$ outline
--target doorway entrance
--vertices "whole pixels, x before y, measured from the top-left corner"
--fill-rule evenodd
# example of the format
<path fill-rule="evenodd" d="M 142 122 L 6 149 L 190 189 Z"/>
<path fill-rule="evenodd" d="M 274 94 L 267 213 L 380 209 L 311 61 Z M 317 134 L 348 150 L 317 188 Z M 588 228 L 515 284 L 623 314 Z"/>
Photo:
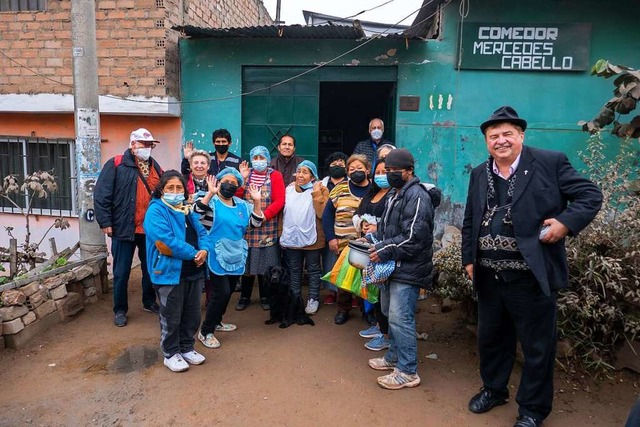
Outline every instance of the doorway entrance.
<path fill-rule="evenodd" d="M 368 138 L 368 124 L 372 118 L 381 118 L 385 124 L 385 137 L 390 140 L 395 133 L 394 124 L 396 86 L 395 82 L 320 82 L 320 97 L 318 141 L 318 166 L 324 169 L 324 161 L 332 152 L 340 151 L 351 156 L 357 143 Z"/>

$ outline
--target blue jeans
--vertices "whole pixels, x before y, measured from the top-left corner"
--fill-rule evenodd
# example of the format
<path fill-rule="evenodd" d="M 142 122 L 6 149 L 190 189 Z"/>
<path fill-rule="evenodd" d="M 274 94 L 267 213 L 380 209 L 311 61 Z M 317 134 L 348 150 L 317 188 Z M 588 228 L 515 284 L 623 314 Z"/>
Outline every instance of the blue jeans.
<path fill-rule="evenodd" d="M 134 241 L 112 239 L 112 243 L 111 250 L 113 258 L 113 309 L 114 313 L 128 313 L 128 300 L 127 291 L 133 257 L 136 246 L 138 249 L 138 256 L 141 263 L 142 279 L 142 300 L 143 306 L 147 307 L 153 305 L 156 301 L 156 295 L 147 269 L 146 254 L 146 236 L 143 234 L 136 234 Z"/>
<path fill-rule="evenodd" d="M 329 249 L 328 243 L 322 251 L 322 258 L 323 274 L 330 272 L 334 265 L 337 260 L 337 255 Z M 333 284 L 327 281 L 322 281 L 322 285 L 323 289 L 328 289 L 334 292 L 337 292 L 337 287 Z"/>
<path fill-rule="evenodd" d="M 286 254 L 290 271 L 290 282 L 294 295 L 297 297 L 301 296 L 302 278 L 306 259 L 306 268 L 308 273 L 309 289 L 309 293 L 308 297 L 317 301 L 319 300 L 319 296 L 321 277 L 321 249 L 309 250 L 287 248 Z"/>
<path fill-rule="evenodd" d="M 382 311 L 388 318 L 389 324 L 389 338 L 390 346 L 384 357 L 388 362 L 397 362 L 397 370 L 410 375 L 416 374 L 417 364 L 417 347 L 415 313 L 419 292 L 419 287 L 391 281 L 380 293 L 380 300 Z"/>

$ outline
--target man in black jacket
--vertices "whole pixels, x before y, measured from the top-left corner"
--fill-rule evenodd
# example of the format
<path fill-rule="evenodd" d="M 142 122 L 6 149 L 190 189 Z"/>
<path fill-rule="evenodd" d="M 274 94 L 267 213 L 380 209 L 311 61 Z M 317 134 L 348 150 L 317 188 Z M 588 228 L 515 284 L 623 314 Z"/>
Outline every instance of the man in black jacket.
<path fill-rule="evenodd" d="M 96 183 L 94 191 L 94 202 L 96 219 L 102 231 L 112 239 L 111 248 L 113 259 L 113 273 L 114 325 L 121 327 L 126 326 L 128 306 L 127 289 L 134 252 L 137 247 L 142 270 L 142 299 L 144 311 L 158 314 L 155 292 L 148 273 L 146 262 L 146 240 L 142 224 L 151 196 L 151 192 L 159 182 L 162 171 L 159 165 L 151 156 L 151 152 L 157 142 L 148 130 L 141 128 L 131 133 L 129 149 L 123 154 L 110 159 L 104 165 Z"/>
<path fill-rule="evenodd" d="M 482 390 L 469 401 L 469 411 L 480 414 L 508 401 L 508 383 L 516 353 L 516 339 L 520 340 L 524 356 L 522 375 L 516 398 L 519 408 L 519 415 L 514 427 L 538 427 L 550 413 L 553 399 L 553 376 L 556 346 L 556 307 L 557 289 L 568 287 L 568 270 L 564 240 L 567 235 L 575 235 L 590 223 L 601 207 L 602 193 L 592 182 L 578 174 L 563 153 L 523 146 L 527 124 L 510 106 L 502 106 L 481 127 L 490 155 L 489 159 L 474 169 L 471 174 L 462 232 L 462 263 L 474 283 L 478 299 L 478 341 Z"/>
<path fill-rule="evenodd" d="M 393 370 L 390 374 L 378 378 L 378 384 L 385 389 L 398 389 L 418 386 L 421 382 L 416 370 L 418 361 L 415 316 L 415 311 L 420 289 L 431 286 L 433 265 L 432 260 L 434 209 L 438 203 L 421 183 L 414 173 L 414 158 L 407 149 L 396 149 L 388 153 L 385 164 L 388 182 L 392 187 L 382 219 L 375 234 L 377 242 L 371 251 L 370 260 L 376 262 L 395 261 L 395 268 L 385 288 L 381 289 L 380 298 L 382 311 L 389 318 L 389 338 L 390 346 L 384 357 L 369 360 L 370 367 L 376 370 Z M 371 237 L 367 234 L 367 239 L 372 241 Z"/>

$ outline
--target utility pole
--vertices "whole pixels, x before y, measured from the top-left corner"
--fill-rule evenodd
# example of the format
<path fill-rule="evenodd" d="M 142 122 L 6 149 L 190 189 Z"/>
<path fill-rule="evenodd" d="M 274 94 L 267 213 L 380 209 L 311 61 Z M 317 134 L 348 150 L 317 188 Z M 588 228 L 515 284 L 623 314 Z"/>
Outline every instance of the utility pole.
<path fill-rule="evenodd" d="M 71 0 L 72 45 L 74 93 L 74 111 L 76 138 L 75 150 L 77 189 L 77 210 L 79 218 L 79 233 L 81 257 L 86 258 L 106 252 L 105 237 L 95 220 L 93 196 L 93 190 L 101 168 L 99 103 L 98 88 L 96 41 L 95 0 Z"/>

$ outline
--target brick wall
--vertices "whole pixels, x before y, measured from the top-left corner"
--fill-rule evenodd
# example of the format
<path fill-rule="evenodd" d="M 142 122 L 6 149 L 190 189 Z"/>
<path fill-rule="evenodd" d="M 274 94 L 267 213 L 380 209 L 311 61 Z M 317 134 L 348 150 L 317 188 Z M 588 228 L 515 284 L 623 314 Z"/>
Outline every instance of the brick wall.
<path fill-rule="evenodd" d="M 99 93 L 121 96 L 179 96 L 179 85 L 178 34 L 168 28 L 174 25 L 221 26 L 265 25 L 272 22 L 263 5 L 261 0 L 96 0 L 96 30 L 98 62 Z M 49 0 L 46 11 L 0 13 L 0 50 L 14 61 L 0 54 L 0 94 L 37 93 L 71 94 L 73 82 L 72 74 L 70 0 Z M 35 75 L 30 69 L 40 74 Z"/>

